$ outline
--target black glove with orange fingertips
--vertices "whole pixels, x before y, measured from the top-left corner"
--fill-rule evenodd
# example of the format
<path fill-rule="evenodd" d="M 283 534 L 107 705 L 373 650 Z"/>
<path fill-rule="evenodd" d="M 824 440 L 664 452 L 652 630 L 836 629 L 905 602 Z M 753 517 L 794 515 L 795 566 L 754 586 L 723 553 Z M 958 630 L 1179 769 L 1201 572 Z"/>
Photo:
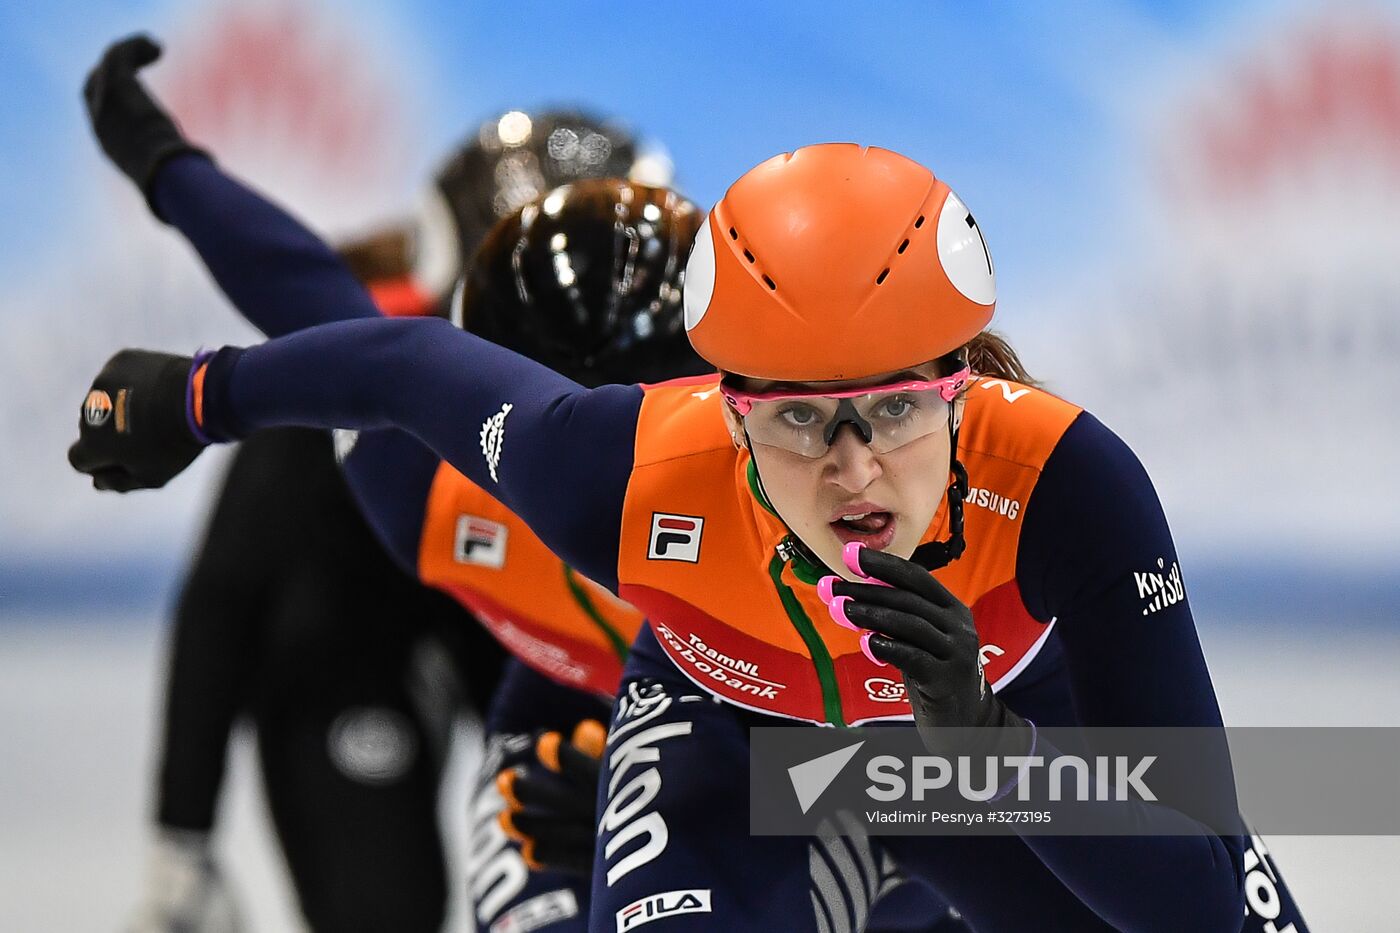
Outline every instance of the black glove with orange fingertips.
<path fill-rule="evenodd" d="M 596 720 L 583 720 L 576 725 L 568 742 L 559 731 L 545 731 L 536 738 L 531 759 L 497 774 L 497 788 L 506 802 L 498 821 L 507 835 L 521 844 L 522 856 L 533 870 L 551 869 L 584 876 L 592 872 L 596 817 L 596 799 L 603 751 L 606 743 L 606 728 Z"/>

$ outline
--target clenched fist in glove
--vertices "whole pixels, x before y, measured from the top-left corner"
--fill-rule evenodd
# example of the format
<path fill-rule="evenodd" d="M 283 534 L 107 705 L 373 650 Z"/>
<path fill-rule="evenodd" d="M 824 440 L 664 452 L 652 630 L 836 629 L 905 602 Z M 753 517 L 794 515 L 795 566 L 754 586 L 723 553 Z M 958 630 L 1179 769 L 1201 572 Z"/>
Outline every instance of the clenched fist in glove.
<path fill-rule="evenodd" d="M 150 351 L 128 349 L 113 355 L 96 378 L 79 410 L 79 439 L 69 448 L 68 459 L 74 468 L 93 477 L 93 488 L 123 492 L 145 488 L 159 488 L 185 469 L 203 449 L 206 443 L 197 436 L 193 421 L 192 372 L 195 359 Z"/>
<path fill-rule="evenodd" d="M 986 684 L 980 660 L 980 644 L 970 610 L 925 569 L 913 562 L 852 542 L 843 549 L 843 559 L 851 571 L 867 583 L 851 583 L 833 575 L 819 580 L 819 594 L 836 623 L 862 633 L 861 645 L 868 658 L 879 664 L 892 664 L 902 672 L 915 721 L 930 752 L 950 757 L 965 754 L 1027 755 L 1034 742 L 1034 727 L 1002 704 Z M 977 733 L 947 731 L 968 728 L 983 730 Z"/>
<path fill-rule="evenodd" d="M 552 869 L 580 875 L 591 875 L 596 823 L 596 799 L 603 751 L 606 743 L 606 728 L 597 720 L 584 720 L 575 727 L 571 741 L 565 741 L 561 733 L 552 731 L 541 733 L 535 742 L 534 755 L 528 762 L 499 772 L 496 784 L 507 805 L 500 815 L 501 826 L 509 836 L 522 844 L 522 855 L 531 869 Z"/>
<path fill-rule="evenodd" d="M 111 44 L 84 84 L 83 94 L 92 128 L 102 149 L 115 166 L 134 182 L 146 197 L 153 213 L 159 216 L 151 199 L 151 184 L 160 165 L 171 157 L 188 152 L 203 152 L 186 140 L 172 119 L 148 92 L 138 78 L 138 72 L 161 57 L 161 48 L 147 35 L 135 35 Z"/>

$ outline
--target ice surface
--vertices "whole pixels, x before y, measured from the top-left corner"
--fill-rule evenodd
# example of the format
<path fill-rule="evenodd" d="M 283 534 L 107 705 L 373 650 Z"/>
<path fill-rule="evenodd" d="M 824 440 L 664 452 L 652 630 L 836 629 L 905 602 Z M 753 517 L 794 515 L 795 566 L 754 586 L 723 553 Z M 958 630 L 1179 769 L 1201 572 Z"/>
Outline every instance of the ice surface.
<path fill-rule="evenodd" d="M 162 651 L 159 625 L 149 617 L 108 621 L 71 615 L 7 619 L 0 632 L 0 790 L 0 929 L 38 933 L 117 929 L 136 901 L 140 881 Z M 1202 637 L 1227 722 L 1237 725 L 1332 724 L 1400 725 L 1400 633 L 1372 625 L 1336 639 L 1294 624 L 1239 623 L 1226 628 L 1202 621 Z M 1400 874 L 1400 838 L 1270 837 L 1269 844 L 1314 930 L 1387 930 L 1400 910 L 1400 888 L 1365 881 Z M 254 930 L 276 933 L 300 929 L 278 855 L 269 837 L 250 747 L 244 744 L 234 756 L 218 847 Z M 445 814 L 465 813 L 462 771 L 470 762 L 459 760 Z M 453 930 L 468 930 L 467 919 L 459 916 Z"/>

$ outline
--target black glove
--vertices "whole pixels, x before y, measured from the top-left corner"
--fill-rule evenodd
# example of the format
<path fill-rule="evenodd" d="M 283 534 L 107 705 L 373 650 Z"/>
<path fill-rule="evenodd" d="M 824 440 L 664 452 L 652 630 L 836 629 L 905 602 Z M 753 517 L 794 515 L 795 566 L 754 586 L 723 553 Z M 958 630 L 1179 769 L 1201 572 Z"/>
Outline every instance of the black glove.
<path fill-rule="evenodd" d="M 159 488 L 186 468 L 206 446 L 194 435 L 187 417 L 187 393 L 193 360 L 185 357 L 128 348 L 111 357 L 94 381 L 79 413 L 79 439 L 69 448 L 68 459 L 74 468 L 93 477 L 94 489 L 123 492 L 143 488 Z"/>
<path fill-rule="evenodd" d="M 979 639 L 970 610 L 922 567 L 910 561 L 854 543 L 847 545 L 842 555 L 849 569 L 870 583 L 851 583 L 832 575 L 819 581 L 819 592 L 834 620 L 848 628 L 867 630 L 861 645 L 872 660 L 892 664 L 902 671 L 907 693 L 922 739 L 931 752 L 947 757 L 968 754 L 1014 755 L 1027 753 L 1034 740 L 1028 722 L 1006 708 L 988 687 L 981 667 Z M 979 728 L 979 733 L 949 731 Z"/>
<path fill-rule="evenodd" d="M 112 44 L 86 79 L 83 93 L 91 125 L 102 149 L 115 166 L 134 182 L 146 197 L 153 214 L 159 217 L 151 197 L 151 186 L 159 166 L 173 156 L 188 152 L 204 153 L 185 139 L 171 118 L 150 95 L 138 79 L 137 71 L 159 59 L 161 48 L 147 35 L 135 35 Z"/>
<path fill-rule="evenodd" d="M 564 742 L 560 732 L 543 732 L 536 740 L 533 759 L 498 773 L 497 786 L 507 804 L 498 819 L 506 834 L 521 843 L 523 858 L 533 870 L 550 869 L 583 876 L 592 874 L 596 816 L 596 796 L 606 735 L 605 727 L 597 720 L 584 720 L 575 727 L 571 742 Z"/>

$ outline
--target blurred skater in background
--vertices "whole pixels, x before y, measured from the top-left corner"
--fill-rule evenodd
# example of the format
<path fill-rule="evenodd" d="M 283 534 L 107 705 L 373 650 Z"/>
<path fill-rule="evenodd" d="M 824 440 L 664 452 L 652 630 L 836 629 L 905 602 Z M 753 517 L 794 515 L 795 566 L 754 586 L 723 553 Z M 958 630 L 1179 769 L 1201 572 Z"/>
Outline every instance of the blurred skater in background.
<path fill-rule="evenodd" d="M 324 432 L 286 428 L 252 438 L 237 452 L 176 608 L 155 809 L 156 825 L 143 896 L 132 931 L 238 930 L 237 908 L 210 851 L 230 729 L 243 716 L 255 726 L 268 802 L 304 915 L 315 931 L 359 929 L 436 930 L 442 925 L 449 893 L 436 803 L 452 722 L 463 703 L 483 713 L 500 676 L 503 651 L 457 602 L 422 586 L 387 557 L 351 499 Z M 483 124 L 442 166 L 421 201 L 418 218 L 340 247 L 339 254 L 387 316 L 446 314 L 450 287 L 494 221 L 558 184 L 598 175 L 670 171 L 664 155 L 638 156 L 627 132 L 572 109 L 532 115 L 513 110 Z"/>

